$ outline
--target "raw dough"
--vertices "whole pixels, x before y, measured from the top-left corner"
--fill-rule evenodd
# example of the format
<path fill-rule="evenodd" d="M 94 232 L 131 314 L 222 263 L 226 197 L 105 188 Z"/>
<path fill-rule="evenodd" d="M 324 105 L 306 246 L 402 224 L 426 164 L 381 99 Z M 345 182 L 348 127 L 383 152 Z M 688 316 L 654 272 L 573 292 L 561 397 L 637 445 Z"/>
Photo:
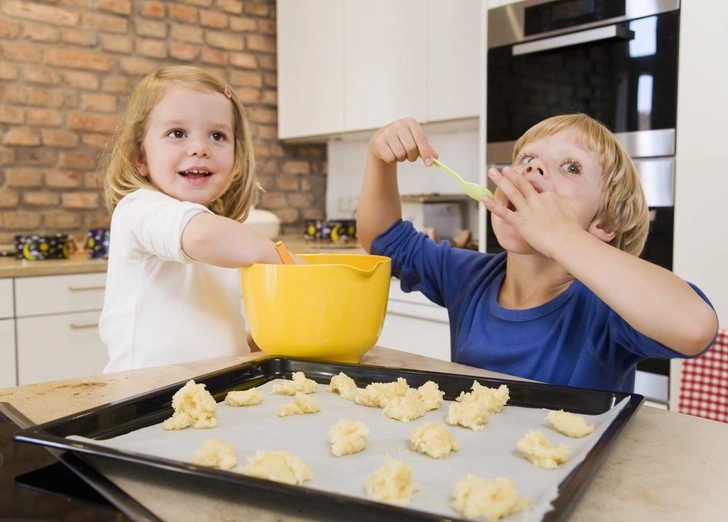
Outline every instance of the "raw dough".
<path fill-rule="evenodd" d="M 280 384 L 274 385 L 272 393 L 277 394 L 289 395 L 293 396 L 298 392 L 309 394 L 316 392 L 318 384 L 317 382 L 306 378 L 303 372 L 294 372 L 290 381 L 285 381 Z"/>
<path fill-rule="evenodd" d="M 227 394 L 225 400 L 225 404 L 236 407 L 257 405 L 261 403 L 263 399 L 263 393 L 256 388 L 239 391 L 232 391 Z"/>
<path fill-rule="evenodd" d="M 497 388 L 490 388 L 482 385 L 476 381 L 474 381 L 470 392 L 461 392 L 460 396 L 456 398 L 456 401 L 461 402 L 480 401 L 484 403 L 489 413 L 499 413 L 509 399 L 509 390 L 506 385 L 502 385 Z"/>
<path fill-rule="evenodd" d="M 295 414 L 309 414 L 319 412 L 321 409 L 320 404 L 313 398 L 303 392 L 296 392 L 294 402 L 284 405 L 279 409 L 278 414 L 279 417 L 284 417 Z"/>
<path fill-rule="evenodd" d="M 410 448 L 415 451 L 427 454 L 431 457 L 437 459 L 445 457 L 452 451 L 457 451 L 460 447 L 460 442 L 453 436 L 445 425 L 437 423 L 425 423 L 414 427 L 410 431 Z"/>
<path fill-rule="evenodd" d="M 489 414 L 486 406 L 483 401 L 472 401 L 454 402 L 450 404 L 446 421 L 449 425 L 459 425 L 477 431 L 482 430 L 484 425 L 489 422 Z"/>
<path fill-rule="evenodd" d="M 171 418 L 165 420 L 163 424 L 164 429 L 169 430 L 178 430 L 190 427 L 201 429 L 212 428 L 217 427 L 217 420 L 215 416 L 217 411 L 217 403 L 210 393 L 205 388 L 205 384 L 196 384 L 194 380 L 190 380 L 179 390 L 173 396 L 172 401 L 172 405 L 175 411 Z"/>
<path fill-rule="evenodd" d="M 426 408 L 421 398 L 421 394 L 418 390 L 409 388 L 404 396 L 400 397 L 396 397 L 388 401 L 384 409 L 384 414 L 391 419 L 400 421 L 405 423 L 423 416 L 426 412 Z"/>
<path fill-rule="evenodd" d="M 351 421 L 342 419 L 332 426 L 328 433 L 330 438 L 333 454 L 337 456 L 341 456 L 353 454 L 360 452 L 366 448 L 367 442 L 367 437 L 370 433 L 370 429 L 361 421 Z"/>
<path fill-rule="evenodd" d="M 290 453 L 283 451 L 259 451 L 252 457 L 247 457 L 248 464 L 239 470 L 241 474 L 294 485 L 299 485 L 308 480 L 312 479 L 313 476 L 311 471 L 302 459 Z"/>
<path fill-rule="evenodd" d="M 469 519 L 485 515 L 492 522 L 522 510 L 530 503 L 531 499 L 519 497 L 510 478 L 496 477 L 490 480 L 480 478 L 471 474 L 458 482 L 452 494 L 452 506 L 455 511 Z"/>
<path fill-rule="evenodd" d="M 412 468 L 404 462 L 396 460 L 390 460 L 382 467 L 370 475 L 367 479 L 365 485 L 365 493 L 367 497 L 373 500 L 404 506 L 410 503 L 414 492 L 422 488 L 420 485 L 413 482 L 411 478 Z"/>
<path fill-rule="evenodd" d="M 225 470 L 231 469 L 237 465 L 236 449 L 233 443 L 229 442 L 224 442 L 216 438 L 206 440 L 203 444 L 195 453 L 191 462 L 194 464 L 218 468 Z"/>
<path fill-rule="evenodd" d="M 427 411 L 437 410 L 443 402 L 444 392 L 440 390 L 438 384 L 433 381 L 428 381 L 418 388 L 421 397 Z"/>
<path fill-rule="evenodd" d="M 525 436 L 518 440 L 517 445 L 518 449 L 526 456 L 531 463 L 541 468 L 549 470 L 557 469 L 559 464 L 566 462 L 570 457 L 570 449 L 563 443 L 554 447 L 544 434 L 539 430 L 531 430 Z"/>
<path fill-rule="evenodd" d="M 367 385 L 365 389 L 358 389 L 356 393 L 355 402 L 364 406 L 385 408 L 390 400 L 399 397 L 403 397 L 406 393 L 409 387 L 405 379 L 400 377 L 396 382 L 381 383 L 377 382 Z"/>
<path fill-rule="evenodd" d="M 580 438 L 592 433 L 595 428 L 595 424 L 588 424 L 585 418 L 576 415 L 562 410 L 557 411 L 549 411 L 547 418 L 559 432 L 573 438 Z"/>
<path fill-rule="evenodd" d="M 342 372 L 332 378 L 326 391 L 337 393 L 344 399 L 352 401 L 355 397 L 358 389 L 354 380 Z"/>

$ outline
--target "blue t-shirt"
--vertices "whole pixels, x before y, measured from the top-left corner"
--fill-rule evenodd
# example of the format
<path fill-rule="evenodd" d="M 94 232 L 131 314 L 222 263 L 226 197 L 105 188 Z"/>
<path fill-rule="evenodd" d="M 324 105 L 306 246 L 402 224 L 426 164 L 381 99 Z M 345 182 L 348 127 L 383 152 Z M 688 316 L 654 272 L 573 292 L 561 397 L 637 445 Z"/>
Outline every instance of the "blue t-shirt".
<path fill-rule="evenodd" d="M 497 297 L 506 272 L 506 253 L 486 254 L 469 250 L 453 248 L 446 242 L 436 243 L 424 234 L 417 232 L 409 222 L 400 221 L 374 240 L 370 253 L 392 257 L 392 274 L 400 279 L 402 291 L 420 291 L 433 302 L 447 308 L 450 322 L 451 361 L 557 385 L 627 392 L 634 391 L 635 365 L 642 359 L 685 357 L 635 330 L 577 279 L 560 296 L 540 306 L 524 310 L 505 309 L 498 304 Z M 700 290 L 691 285 L 701 297 L 711 304 Z"/>

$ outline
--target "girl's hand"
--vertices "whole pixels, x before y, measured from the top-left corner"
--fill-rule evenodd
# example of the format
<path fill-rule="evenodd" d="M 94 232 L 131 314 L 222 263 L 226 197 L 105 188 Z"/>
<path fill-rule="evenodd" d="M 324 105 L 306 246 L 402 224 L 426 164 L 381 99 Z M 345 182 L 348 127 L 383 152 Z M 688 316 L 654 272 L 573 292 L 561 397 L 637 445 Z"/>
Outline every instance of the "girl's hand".
<path fill-rule="evenodd" d="M 432 166 L 432 158 L 438 158 L 437 152 L 431 147 L 425 134 L 419 123 L 414 118 L 405 118 L 393 122 L 379 129 L 370 139 L 368 150 L 370 154 L 388 164 L 407 161 L 414 162 L 420 155 L 426 166 Z"/>
<path fill-rule="evenodd" d="M 523 175 L 524 164 L 512 167 L 505 167 L 501 173 L 495 168 L 489 169 L 488 174 L 497 186 L 496 201 L 483 197 L 483 204 L 490 212 L 515 229 L 524 240 L 543 255 L 553 258 L 556 250 L 567 235 L 585 231 L 589 224 L 589 220 L 585 215 L 583 206 L 579 201 L 548 191 L 542 191 L 536 188 Z"/>

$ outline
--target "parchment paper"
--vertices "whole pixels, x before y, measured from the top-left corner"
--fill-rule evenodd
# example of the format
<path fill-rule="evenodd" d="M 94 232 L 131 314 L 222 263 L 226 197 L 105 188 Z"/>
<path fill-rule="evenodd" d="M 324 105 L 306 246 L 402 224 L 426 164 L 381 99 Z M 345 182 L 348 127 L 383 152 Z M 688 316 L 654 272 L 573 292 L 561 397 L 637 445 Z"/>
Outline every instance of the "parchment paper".
<path fill-rule="evenodd" d="M 412 479 L 422 486 L 408 507 L 448 517 L 459 517 L 449 504 L 456 483 L 470 473 L 487 479 L 499 476 L 511 478 L 519 495 L 534 500 L 526 511 L 507 517 L 508 521 L 539 521 L 551 508 L 551 501 L 557 496 L 559 484 L 585 457 L 627 402 L 628 397 L 606 413 L 599 415 L 581 415 L 596 426 L 594 433 L 582 439 L 571 438 L 557 432 L 546 419 L 547 409 L 506 406 L 500 413 L 492 415 L 482 431 L 447 425 L 452 434 L 461 442 L 461 449 L 440 460 L 409 450 L 409 430 L 419 424 L 429 422 L 445 423 L 450 401 L 445 401 L 438 410 L 428 412 L 422 418 L 406 423 L 388 419 L 381 409 L 362 406 L 326 391 L 327 384 L 319 384 L 317 392 L 311 396 L 323 407 L 319 413 L 278 417 L 277 413 L 280 407 L 295 400 L 290 396 L 271 394 L 272 387 L 282 380 L 273 380 L 261 386 L 265 398 L 260 405 L 249 407 L 233 407 L 218 402 L 218 426 L 213 429 L 164 430 L 161 423 L 107 440 L 94 440 L 90 442 L 128 452 L 189 462 L 197 449 L 208 439 L 215 438 L 235 443 L 239 464 L 231 473 L 248 463 L 245 457 L 262 450 L 285 450 L 302 458 L 313 472 L 313 479 L 305 483 L 306 487 L 365 499 L 364 484 L 369 475 L 391 459 L 402 460 L 412 465 Z M 565 443 L 571 451 L 571 459 L 556 470 L 544 470 L 533 465 L 518 450 L 515 443 L 531 429 L 540 429 L 554 445 Z M 332 455 L 328 431 L 339 419 L 362 420 L 371 430 L 366 449 L 361 453 L 340 457 Z"/>

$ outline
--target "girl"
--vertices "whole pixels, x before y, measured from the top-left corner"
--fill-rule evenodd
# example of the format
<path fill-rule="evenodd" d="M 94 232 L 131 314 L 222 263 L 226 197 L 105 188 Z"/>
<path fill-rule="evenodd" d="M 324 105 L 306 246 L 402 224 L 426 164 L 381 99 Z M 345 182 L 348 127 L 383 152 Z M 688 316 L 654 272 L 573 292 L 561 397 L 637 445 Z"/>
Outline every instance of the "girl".
<path fill-rule="evenodd" d="M 104 306 L 99 325 L 102 341 L 107 345 L 110 358 L 105 373 L 245 353 L 249 352 L 242 308 L 239 267 L 257 263 L 281 263 L 274 244 L 243 224 L 260 190 L 254 172 L 253 147 L 244 109 L 232 89 L 213 75 L 193 66 L 165 67 L 143 79 L 132 94 L 125 118 L 118 128 L 105 176 L 105 202 L 112 213 L 110 250 Z"/>

